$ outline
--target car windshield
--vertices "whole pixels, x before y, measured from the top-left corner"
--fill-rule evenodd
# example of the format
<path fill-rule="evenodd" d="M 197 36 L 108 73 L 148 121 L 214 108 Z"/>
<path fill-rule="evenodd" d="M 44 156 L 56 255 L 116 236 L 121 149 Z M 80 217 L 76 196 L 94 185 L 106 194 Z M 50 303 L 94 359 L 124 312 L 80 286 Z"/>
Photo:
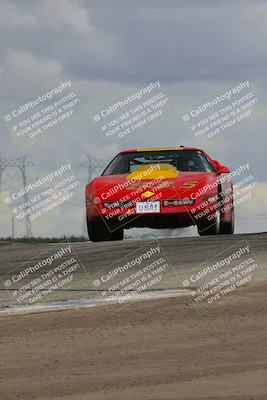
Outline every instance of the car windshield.
<path fill-rule="evenodd" d="M 215 172 L 215 168 L 213 166 L 202 152 L 198 150 L 166 150 L 162 151 L 143 151 L 124 153 L 118 154 L 111 162 L 104 171 L 102 175 L 106 176 L 109 175 L 125 174 L 133 172 L 139 167 L 143 165 L 159 164 L 170 164 L 180 171 L 197 172 Z"/>

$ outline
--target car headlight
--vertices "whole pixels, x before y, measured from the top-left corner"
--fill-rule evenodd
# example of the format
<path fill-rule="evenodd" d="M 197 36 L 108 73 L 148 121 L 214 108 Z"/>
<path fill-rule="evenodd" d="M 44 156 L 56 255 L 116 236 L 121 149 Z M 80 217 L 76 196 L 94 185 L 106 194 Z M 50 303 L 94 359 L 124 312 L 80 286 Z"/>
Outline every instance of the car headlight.
<path fill-rule="evenodd" d="M 164 206 L 180 206 L 193 205 L 195 202 L 195 200 L 187 198 L 183 199 L 171 200 L 165 200 L 163 203 Z"/>

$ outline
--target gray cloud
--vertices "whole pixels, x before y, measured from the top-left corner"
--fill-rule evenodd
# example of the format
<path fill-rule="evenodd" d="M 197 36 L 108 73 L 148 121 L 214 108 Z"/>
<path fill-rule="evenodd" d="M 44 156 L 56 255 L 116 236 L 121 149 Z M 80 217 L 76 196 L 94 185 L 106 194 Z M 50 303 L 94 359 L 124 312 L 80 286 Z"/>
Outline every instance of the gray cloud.
<path fill-rule="evenodd" d="M 175 145 L 180 144 L 190 145 L 195 144 L 192 137 L 186 130 L 180 116 L 182 108 L 207 96 L 222 85 L 227 85 L 240 74 L 245 74 L 259 89 L 262 99 L 261 107 L 265 110 L 266 77 L 267 1 L 257 0 L 216 1 L 212 0 L 88 0 L 23 0 L 0 0 L 0 79 L 1 93 L 0 106 L 2 110 L 52 82 L 62 73 L 69 75 L 81 92 L 89 111 L 122 93 L 127 93 L 132 86 L 154 74 L 160 77 L 172 99 L 173 109 L 177 111 L 142 134 L 132 137 L 129 141 L 104 144 L 96 128 L 89 120 L 89 114 L 84 113 L 81 118 L 43 139 L 38 144 L 28 149 L 15 145 L 4 123 L 0 121 L 0 141 L 1 153 L 7 157 L 15 157 L 27 152 L 30 158 L 43 168 L 64 155 L 78 162 L 83 160 L 87 151 L 103 158 L 109 158 L 120 149 L 129 147 Z M 262 117 L 243 125 L 241 130 L 212 141 L 201 139 L 197 144 L 227 164 L 245 156 L 252 161 L 261 181 L 267 181 L 265 149 L 267 145 L 265 132 L 266 118 L 264 112 Z M 81 223 L 76 222 L 79 213 L 82 221 L 82 204 L 80 210 L 76 209 L 73 224 L 78 232 Z M 263 212 L 259 205 L 260 193 L 256 194 L 255 207 Z M 53 230 L 59 229 L 58 220 L 54 220 Z M 67 230 L 69 226 L 63 224 L 60 228 Z"/>

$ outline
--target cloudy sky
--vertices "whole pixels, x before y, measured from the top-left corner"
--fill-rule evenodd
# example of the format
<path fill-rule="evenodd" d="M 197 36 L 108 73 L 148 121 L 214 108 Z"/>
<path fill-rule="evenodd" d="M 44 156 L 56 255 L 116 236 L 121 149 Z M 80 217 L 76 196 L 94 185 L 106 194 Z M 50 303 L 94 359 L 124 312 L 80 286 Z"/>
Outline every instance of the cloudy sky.
<path fill-rule="evenodd" d="M 267 231 L 267 180 L 266 157 L 267 142 L 266 127 L 266 104 L 267 82 L 266 77 L 267 1 L 262 0 L 0 0 L 0 85 L 1 89 L 0 106 L 2 117 L 0 121 L 0 156 L 10 160 L 25 155 L 34 165 L 28 169 L 28 179 L 32 180 L 49 170 L 61 159 L 69 159 L 76 166 L 86 159 L 86 153 L 100 159 L 111 159 L 119 150 L 127 148 L 187 145 L 196 145 L 204 149 L 216 159 L 231 167 L 240 159 L 248 160 L 259 182 L 253 191 L 253 196 L 238 208 L 237 232 Z M 42 88 L 49 87 L 56 81 L 60 81 L 62 75 L 71 80 L 82 100 L 82 110 L 78 118 L 72 119 L 30 145 L 15 140 L 3 117 L 12 104 L 22 104 L 35 93 L 41 93 Z M 152 76 L 156 76 L 164 86 L 169 99 L 169 109 L 164 118 L 160 118 L 144 130 L 124 140 L 116 138 L 105 139 L 92 119 L 92 115 L 105 104 L 112 104 L 113 100 L 142 87 L 142 83 Z M 182 118 L 184 110 L 204 99 L 210 98 L 222 88 L 231 88 L 240 75 L 247 78 L 259 96 L 255 114 L 239 127 L 212 139 L 194 137 L 186 128 Z M 38 235 L 81 234 L 83 223 L 83 194 L 81 189 L 72 203 L 57 210 L 52 215 L 33 223 L 33 234 Z M 2 172 L 2 191 L 8 191 L 10 185 L 21 185 L 20 177 L 14 169 Z M 7 236 L 11 231 L 10 215 L 3 203 L 1 207 L 0 236 Z M 82 183 L 86 182 L 86 170 L 77 166 L 77 172 Z M 21 222 L 16 224 L 16 233 L 23 236 L 25 229 Z"/>

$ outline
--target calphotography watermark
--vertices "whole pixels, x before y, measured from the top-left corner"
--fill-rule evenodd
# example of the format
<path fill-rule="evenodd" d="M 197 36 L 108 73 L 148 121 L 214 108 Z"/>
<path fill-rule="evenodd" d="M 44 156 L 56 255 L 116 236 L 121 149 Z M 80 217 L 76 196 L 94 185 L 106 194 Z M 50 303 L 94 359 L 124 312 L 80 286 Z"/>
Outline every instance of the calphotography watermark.
<path fill-rule="evenodd" d="M 176 278 L 175 272 L 168 261 L 165 254 L 160 245 L 157 241 L 152 241 L 125 257 L 102 269 L 91 277 L 93 281 L 93 285 L 98 292 L 100 298 L 104 300 L 106 304 L 111 304 L 115 303 L 122 304 L 138 299 L 142 294 L 161 289 L 168 288 L 170 284 L 174 282 Z"/>
<path fill-rule="evenodd" d="M 218 175 L 217 178 L 212 181 L 208 182 L 205 180 L 196 181 L 195 186 L 192 192 L 188 193 L 188 198 L 195 202 L 192 207 L 185 206 L 193 221 L 198 227 L 200 231 L 205 230 L 216 223 L 219 215 L 221 226 L 225 221 L 230 222 L 234 217 L 234 210 L 236 210 L 246 202 L 251 199 L 253 195 L 253 191 L 259 182 L 252 165 L 248 160 L 244 159 L 234 163 L 230 167 L 230 172 Z"/>
<path fill-rule="evenodd" d="M 166 173 L 174 173 L 178 175 L 178 172 L 170 166 L 170 171 L 160 164 L 155 162 L 150 164 L 141 164 L 134 171 L 129 172 L 127 176 L 123 176 L 119 179 L 111 180 L 103 186 L 99 185 L 96 191 L 87 195 L 87 203 L 88 215 L 94 215 L 104 223 L 111 232 L 126 225 L 130 226 L 131 222 L 145 214 L 155 213 L 160 214 L 162 208 L 164 193 L 168 192 L 168 198 L 177 197 L 177 190 L 172 180 L 166 177 Z"/>
<path fill-rule="evenodd" d="M 74 250 L 71 244 L 63 241 L 61 244 L 55 246 L 45 253 L 40 254 L 35 258 L 11 270 L 6 275 L 2 276 L 0 281 L 1 291 L 8 291 L 12 305 L 33 305 L 52 301 L 61 297 L 63 299 L 67 296 L 71 296 L 66 294 L 66 290 L 78 290 L 81 281 L 83 282 L 87 280 L 87 275 Z"/>
<path fill-rule="evenodd" d="M 46 217 L 51 213 L 73 200 L 75 196 L 79 194 L 82 189 L 82 186 L 76 175 L 74 164 L 69 160 L 61 160 L 55 165 L 50 167 L 50 170 L 42 171 L 42 174 L 36 179 L 26 184 L 17 185 L 17 182 L 11 181 L 7 191 L 5 191 L 5 196 L 3 197 L 3 201 L 9 208 L 11 213 L 16 221 L 23 221 L 26 219 L 32 222 L 41 220 L 42 224 L 44 220 L 40 217 Z"/>
<path fill-rule="evenodd" d="M 181 117 L 190 133 L 196 138 L 200 138 L 203 137 L 211 139 L 213 138 L 229 132 L 239 126 L 241 122 L 248 121 L 252 116 L 256 114 L 257 108 L 260 104 L 260 101 L 250 80 L 243 78 L 241 78 L 226 88 L 221 90 L 202 101 L 187 109 Z"/>
<path fill-rule="evenodd" d="M 191 270 L 186 272 L 182 278 L 182 284 L 184 288 L 190 288 L 191 292 L 190 296 L 193 303 L 197 310 L 201 313 L 207 312 L 210 308 L 235 294 L 239 294 L 239 289 L 244 289 L 265 279 L 266 275 L 263 269 L 260 265 L 250 243 L 244 240 L 228 248 L 220 254 Z"/>
<path fill-rule="evenodd" d="M 169 110 L 169 98 L 164 87 L 158 78 L 154 77 L 146 81 L 141 83 L 138 88 L 134 89 L 128 93 L 116 99 L 94 112 L 92 119 L 101 133 L 107 140 L 112 142 L 124 139 L 130 137 L 134 134 L 150 126 L 152 122 L 159 121 Z"/>
<path fill-rule="evenodd" d="M 7 124 L 13 138 L 21 145 L 26 146 L 35 143 L 39 139 L 46 135 L 53 129 L 58 128 L 64 122 L 69 121 L 75 116 L 81 113 L 81 100 L 76 90 L 73 86 L 73 82 L 67 78 L 55 83 L 28 98 L 15 105 L 10 106 L 7 110 L 1 112 L 4 120 Z"/>

